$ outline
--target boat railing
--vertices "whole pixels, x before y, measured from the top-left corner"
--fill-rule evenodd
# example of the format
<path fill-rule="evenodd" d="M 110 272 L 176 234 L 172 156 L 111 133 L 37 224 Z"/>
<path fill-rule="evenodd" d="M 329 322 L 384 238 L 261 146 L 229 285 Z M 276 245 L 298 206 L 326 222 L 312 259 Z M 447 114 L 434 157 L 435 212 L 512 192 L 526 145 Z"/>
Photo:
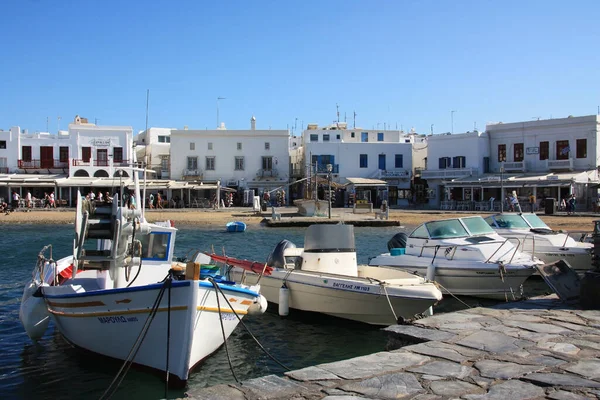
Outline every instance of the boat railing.
<path fill-rule="evenodd" d="M 460 248 L 471 247 L 475 247 L 486 244 L 489 244 L 489 242 L 485 243 L 460 244 L 454 245 L 439 245 L 421 246 L 421 250 L 419 256 L 422 257 L 424 249 L 429 248 L 435 249 L 434 256 L 432 259 L 432 263 L 434 262 L 438 252 L 442 248 L 446 249 L 451 249 L 452 254 L 449 260 L 453 260 L 456 252 Z M 506 238 L 502 243 L 484 262 L 487 263 L 492 263 L 491 259 L 492 259 L 497 252 L 510 240 Z M 508 263 L 511 263 L 518 250 L 518 246 L 516 246 L 512 254 Z"/>
<path fill-rule="evenodd" d="M 531 256 L 532 254 L 532 260 L 534 259 L 536 250 L 535 239 L 535 235 L 533 234 L 527 234 L 523 237 L 521 237 L 506 235 L 502 236 L 512 241 L 516 241 L 517 243 L 517 251 L 519 248 L 523 252 L 530 252 L 525 250 L 525 245 L 528 239 L 531 239 L 532 245 Z"/>

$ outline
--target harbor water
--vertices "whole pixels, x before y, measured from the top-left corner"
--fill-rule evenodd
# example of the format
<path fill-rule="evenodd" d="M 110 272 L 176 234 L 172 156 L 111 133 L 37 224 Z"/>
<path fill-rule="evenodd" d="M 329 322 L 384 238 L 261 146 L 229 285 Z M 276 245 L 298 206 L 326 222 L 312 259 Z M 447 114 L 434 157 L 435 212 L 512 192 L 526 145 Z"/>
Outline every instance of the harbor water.
<path fill-rule="evenodd" d="M 24 284 L 29 280 L 38 252 L 44 245 L 53 244 L 53 258 L 60 258 L 72 252 L 73 225 L 3 225 L 0 246 L 0 390 L 3 399 L 27 399 L 98 398 L 110 383 L 121 366 L 121 362 L 95 356 L 74 348 L 64 340 L 51 323 L 44 337 L 35 344 L 25 334 L 18 317 L 20 301 Z M 264 315 L 244 318 L 246 325 L 271 354 L 291 369 L 340 360 L 384 350 L 388 336 L 378 328 L 325 316 L 291 311 L 290 317 L 283 319 L 277 315 L 277 307 L 270 306 L 270 310 Z M 243 233 L 227 233 L 224 228 L 183 227 L 179 228 L 176 245 L 176 256 L 183 257 L 197 250 L 222 252 L 235 257 L 263 261 L 280 240 L 287 239 L 299 246 L 303 246 L 304 228 L 272 228 L 253 226 Z M 282 374 L 285 370 L 263 353 L 250 335 L 240 324 L 228 341 L 229 354 L 237 379 L 243 380 L 270 374 Z M 132 368 L 113 398 L 120 399 L 156 399 L 164 397 L 164 383 L 158 376 Z M 221 348 L 198 367 L 192 374 L 188 383 L 188 388 L 235 382 L 229 366 L 225 349 Z M 366 228 L 355 228 L 358 263 L 368 263 L 368 258 L 387 251 L 386 242 L 399 231 L 399 227 L 381 228 Z M 443 300 L 435 309 L 436 313 L 465 308 L 460 302 L 452 298 Z M 186 389 L 168 391 L 170 398 L 183 397 Z M 461 300 L 473 305 L 486 305 L 485 301 L 467 298 Z"/>

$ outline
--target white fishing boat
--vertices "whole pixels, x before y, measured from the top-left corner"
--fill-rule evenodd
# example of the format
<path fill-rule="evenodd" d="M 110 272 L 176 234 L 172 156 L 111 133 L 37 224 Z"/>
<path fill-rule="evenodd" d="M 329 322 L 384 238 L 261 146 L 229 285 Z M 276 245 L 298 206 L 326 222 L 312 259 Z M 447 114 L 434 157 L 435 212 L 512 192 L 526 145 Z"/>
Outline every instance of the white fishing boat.
<path fill-rule="evenodd" d="M 97 207 L 92 203 L 78 195 L 73 254 L 54 261 L 50 246 L 46 246 L 39 255 L 32 279 L 25 287 L 19 316 L 31 339 L 38 339 L 43 335 L 51 318 L 59 331 L 69 342 L 80 348 L 109 357 L 140 365 L 163 372 L 166 379 L 174 383 L 186 381 L 192 368 L 220 347 L 234 330 L 243 316 L 255 312 L 264 312 L 266 301 L 259 294 L 259 285 L 247 286 L 227 281 L 212 271 L 205 274 L 200 265 L 201 257 L 186 263 L 172 263 L 177 229 L 167 223 L 147 223 L 142 210 L 119 206 L 119 196 L 115 195 L 112 204 Z M 138 199 L 140 192 L 136 173 L 134 175 Z"/>
<path fill-rule="evenodd" d="M 515 239 L 522 250 L 530 253 L 549 263 L 563 259 L 580 275 L 591 268 L 593 243 L 577 241 L 567 233 L 553 230 L 534 213 L 498 213 L 485 218 L 486 222 L 499 234 L 504 237 Z"/>
<path fill-rule="evenodd" d="M 535 272 L 535 265 L 543 265 L 543 261 L 530 254 L 523 252 L 507 238 L 502 237 L 487 224 L 481 216 L 474 217 L 454 218 L 428 222 L 419 226 L 409 235 L 400 232 L 388 244 L 389 252 L 372 258 L 369 262 L 370 266 L 392 267 L 416 273 L 438 283 L 446 294 L 513 299 L 520 295 L 521 284 Z"/>
<path fill-rule="evenodd" d="M 244 270 L 232 267 L 230 274 L 232 280 L 255 284 L 260 281 L 262 293 L 268 301 L 279 304 L 280 314 L 285 315 L 294 309 L 319 313 L 375 325 L 388 325 L 396 323 L 399 318 L 407 319 L 424 312 L 442 298 L 442 294 L 436 286 L 413 274 L 395 269 L 371 267 L 357 264 L 353 225 L 312 225 L 308 227 L 305 235 L 304 248 L 297 248 L 292 243 L 285 240 L 279 243 L 269 257 L 267 263 L 250 262 L 229 257 L 210 254 L 215 260 L 234 266 L 245 266 Z M 261 273 L 267 269 L 269 275 Z M 251 269 L 256 273 L 246 273 Z"/>

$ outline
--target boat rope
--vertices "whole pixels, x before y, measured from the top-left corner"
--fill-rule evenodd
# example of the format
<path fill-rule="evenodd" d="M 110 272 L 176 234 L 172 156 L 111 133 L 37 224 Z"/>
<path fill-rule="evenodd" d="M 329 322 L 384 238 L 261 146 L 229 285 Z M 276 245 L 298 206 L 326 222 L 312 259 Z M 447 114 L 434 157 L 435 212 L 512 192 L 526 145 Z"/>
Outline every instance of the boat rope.
<path fill-rule="evenodd" d="M 262 272 L 259 275 L 259 277 L 256 283 L 257 285 L 261 282 L 260 281 L 264 275 L 265 271 L 268 266 L 267 262 L 265 262 Z"/>
<path fill-rule="evenodd" d="M 226 301 L 228 305 L 231 309 L 233 313 L 237 318 L 239 322 L 258 345 L 259 347 L 269 358 L 288 371 L 291 371 L 291 369 L 282 363 L 269 353 L 245 324 L 242 319 L 235 310 L 223 292 L 221 288 L 217 285 L 216 287 Z M 212 277 L 208 277 L 209 281 L 213 282 L 213 285 L 215 285 L 214 279 Z"/>
<path fill-rule="evenodd" d="M 113 396 L 127 374 L 147 334 L 157 312 L 167 286 L 167 281 L 173 272 L 169 271 L 169 272 L 163 281 L 164 282 L 155 300 L 148 316 L 140 332 L 128 354 L 123 364 L 105 391 L 100 397 L 100 400 L 108 399 Z"/>
<path fill-rule="evenodd" d="M 217 306 L 221 328 L 227 360 L 233 377 L 236 383 L 240 383 L 238 379 L 233 368 L 227 344 L 227 338 L 225 333 L 224 326 L 220 304 L 219 295 L 219 289 L 218 285 L 212 277 L 208 277 L 209 281 L 211 282 L 215 289 L 215 294 L 217 302 Z M 235 312 L 232 306 L 231 309 L 235 314 Z"/>
<path fill-rule="evenodd" d="M 133 262 L 135 252 L 134 249 L 135 238 L 136 228 L 136 219 L 133 219 L 133 229 L 131 243 L 131 245 L 130 254 Z M 125 278 L 128 283 L 130 281 L 129 280 L 131 272 L 131 266 L 129 266 L 125 268 Z"/>
<path fill-rule="evenodd" d="M 393 307 L 388 293 L 386 287 L 385 282 L 383 282 L 380 284 L 383 289 L 394 318 L 395 321 L 398 321 L 398 318 Z"/>
<path fill-rule="evenodd" d="M 462 304 L 469 309 L 471 308 L 473 308 L 460 299 L 437 281 L 433 281 L 433 282 L 435 285 L 440 287 L 458 301 Z"/>
<path fill-rule="evenodd" d="M 141 271 L 142 267 L 142 245 L 140 241 L 138 241 L 138 248 L 140 256 L 140 262 L 138 270 L 132 281 L 128 283 L 127 288 L 129 287 L 135 282 L 139 275 Z"/>

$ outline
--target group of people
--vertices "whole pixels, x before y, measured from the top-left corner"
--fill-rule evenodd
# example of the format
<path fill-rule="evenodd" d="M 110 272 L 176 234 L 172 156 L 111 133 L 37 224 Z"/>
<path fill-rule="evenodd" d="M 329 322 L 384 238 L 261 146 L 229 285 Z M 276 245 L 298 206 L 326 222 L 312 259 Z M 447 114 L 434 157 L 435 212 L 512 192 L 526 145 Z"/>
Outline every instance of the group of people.
<path fill-rule="evenodd" d="M 45 191 L 42 205 L 43 204 L 44 208 L 56 208 L 56 201 L 55 196 L 53 191 L 49 193 Z M 33 197 L 30 191 L 27 191 L 24 200 L 24 208 L 31 209 L 34 205 L 34 201 L 38 200 L 37 198 Z M 17 192 L 13 190 L 11 194 L 11 198 L 12 200 L 11 205 L 13 210 L 19 208 L 21 200 L 21 196 Z M 3 207 L 2 211 L 6 211 L 8 208 L 8 204 L 2 203 L 7 205 Z"/>
<path fill-rule="evenodd" d="M 151 209 L 163 209 L 163 200 L 162 196 L 160 192 L 158 192 L 155 198 L 154 193 L 150 193 L 149 197 L 148 198 L 148 207 Z"/>

